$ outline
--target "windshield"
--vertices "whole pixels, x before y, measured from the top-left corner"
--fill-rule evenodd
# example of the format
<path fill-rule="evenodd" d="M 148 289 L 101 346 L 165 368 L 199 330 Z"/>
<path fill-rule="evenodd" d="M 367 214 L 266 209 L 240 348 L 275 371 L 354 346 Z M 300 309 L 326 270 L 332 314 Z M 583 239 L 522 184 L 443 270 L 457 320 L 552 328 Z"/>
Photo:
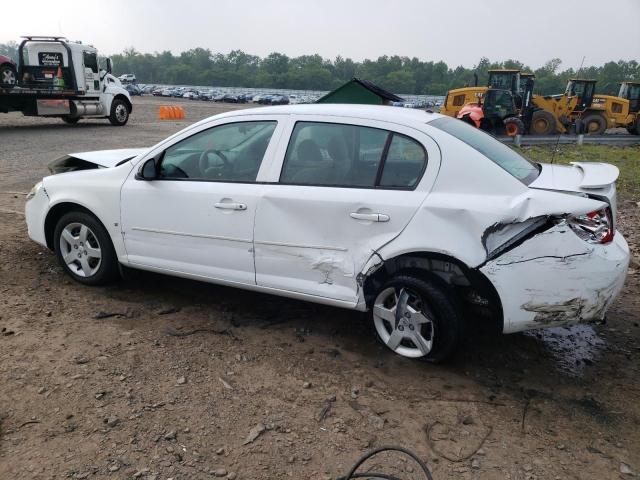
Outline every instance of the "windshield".
<path fill-rule="evenodd" d="M 540 169 L 538 165 L 520 155 L 512 149 L 491 136 L 476 128 L 471 126 L 464 122 L 456 119 L 444 117 L 430 122 L 429 125 L 433 126 L 451 135 L 467 144 L 485 156 L 490 160 L 505 170 L 514 177 L 526 185 L 529 185 L 539 174 Z"/>

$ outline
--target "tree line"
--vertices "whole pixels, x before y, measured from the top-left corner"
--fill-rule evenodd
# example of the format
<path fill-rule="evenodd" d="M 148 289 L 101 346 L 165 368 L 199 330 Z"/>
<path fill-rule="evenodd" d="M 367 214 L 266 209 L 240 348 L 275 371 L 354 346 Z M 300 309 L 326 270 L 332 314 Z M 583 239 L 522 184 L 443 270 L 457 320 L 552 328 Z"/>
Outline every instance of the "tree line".
<path fill-rule="evenodd" d="M 494 63 L 484 56 L 471 68 L 461 66 L 451 67 L 442 61 L 428 61 L 396 55 L 379 57 L 375 60 L 356 61 L 338 56 L 331 61 L 317 54 L 292 57 L 275 52 L 263 58 L 236 49 L 227 54 L 215 53 L 208 49 L 194 48 L 175 55 L 168 51 L 143 54 L 132 47 L 112 56 L 114 74 L 135 73 L 139 83 L 236 87 L 277 88 L 308 90 L 333 90 L 355 76 L 368 80 L 397 94 L 424 94 L 443 95 L 450 89 L 473 84 L 476 73 L 480 85 L 486 84 L 488 70 L 494 68 L 515 68 L 536 74 L 535 92 L 544 95 L 564 92 L 567 80 L 573 77 L 598 79 L 597 93 L 617 94 L 619 82 L 623 80 L 640 80 L 640 65 L 637 60 L 625 61 L 610 61 L 601 66 L 589 66 L 578 69 L 572 67 L 561 69 L 562 61 L 557 58 L 551 59 L 539 68 L 533 69 L 519 61 L 511 59 Z M 0 44 L 0 53 L 17 59 L 17 43 Z"/>

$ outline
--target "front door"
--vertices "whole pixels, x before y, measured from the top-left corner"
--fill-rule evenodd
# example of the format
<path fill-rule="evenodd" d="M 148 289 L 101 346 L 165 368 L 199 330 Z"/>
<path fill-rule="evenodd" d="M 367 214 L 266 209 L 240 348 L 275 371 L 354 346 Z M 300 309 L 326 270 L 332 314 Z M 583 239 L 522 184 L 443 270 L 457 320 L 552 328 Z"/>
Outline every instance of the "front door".
<path fill-rule="evenodd" d="M 254 236 L 257 285 L 353 303 L 358 299 L 357 275 L 374 252 L 400 234 L 426 196 L 439 165 L 439 155 L 434 143 L 423 134 L 412 129 L 396 126 L 393 132 L 385 128 L 387 124 L 372 121 L 358 120 L 351 124 L 342 119 L 300 117 L 290 129 L 291 133 L 285 153 L 283 144 L 279 153 L 284 158 L 278 183 L 266 184 L 258 208 Z M 428 161 L 426 143 L 430 145 L 428 153 L 434 157 Z"/>
<path fill-rule="evenodd" d="M 134 265 L 228 282 L 255 284 L 255 274 L 252 248 L 254 219 L 261 186 L 256 182 L 263 158 L 269 155 L 268 148 L 277 125 L 277 121 L 260 119 L 255 121 L 238 121 L 215 126 L 195 134 L 174 144 L 160 154 L 157 180 L 137 180 L 132 173 L 122 188 L 122 227 L 128 259 Z"/>

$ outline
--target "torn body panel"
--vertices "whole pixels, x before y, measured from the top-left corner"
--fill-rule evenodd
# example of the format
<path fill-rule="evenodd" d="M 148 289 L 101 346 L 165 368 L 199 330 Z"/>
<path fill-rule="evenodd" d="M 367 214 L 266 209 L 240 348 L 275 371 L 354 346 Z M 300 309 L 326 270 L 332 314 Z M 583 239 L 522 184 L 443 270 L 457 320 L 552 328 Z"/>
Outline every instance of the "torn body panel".
<path fill-rule="evenodd" d="M 148 149 L 137 149 L 125 149 L 105 150 L 90 152 L 72 153 L 53 161 L 48 164 L 49 171 L 54 174 L 64 173 L 74 171 L 101 168 L 111 168 L 135 157 L 146 151 Z"/>
<path fill-rule="evenodd" d="M 622 235 L 616 235 L 613 242 L 605 245 L 586 243 L 576 236 L 565 223 L 560 223 L 545 231 L 534 236 L 508 252 L 488 262 L 480 269 L 496 288 L 501 300 L 504 318 L 504 332 L 508 333 L 538 328 L 567 325 L 580 322 L 603 320 L 608 307 L 621 290 L 625 280 L 629 258 L 628 246 Z"/>

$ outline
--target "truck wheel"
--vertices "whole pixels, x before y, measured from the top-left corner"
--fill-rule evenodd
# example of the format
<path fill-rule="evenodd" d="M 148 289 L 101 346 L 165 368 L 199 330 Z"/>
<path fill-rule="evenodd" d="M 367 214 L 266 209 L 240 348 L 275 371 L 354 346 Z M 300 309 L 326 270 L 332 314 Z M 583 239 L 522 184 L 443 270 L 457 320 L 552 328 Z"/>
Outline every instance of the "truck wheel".
<path fill-rule="evenodd" d="M 381 288 L 373 304 L 372 313 L 374 326 L 378 339 L 397 354 L 411 358 L 417 358 L 435 363 L 444 360 L 453 353 L 462 334 L 462 320 L 449 294 L 436 283 L 410 275 L 399 275 L 394 277 Z"/>
<path fill-rule="evenodd" d="M 123 126 L 127 123 L 129 116 L 129 110 L 127 104 L 123 100 L 119 99 L 114 99 L 111 105 L 111 112 L 109 118 L 110 123 L 115 126 Z"/>
<path fill-rule="evenodd" d="M 0 85 L 6 88 L 13 88 L 15 85 L 17 76 L 16 71 L 12 65 L 7 64 L 0 66 Z"/>
<path fill-rule="evenodd" d="M 73 211 L 66 214 L 57 222 L 54 233 L 54 250 L 61 266 L 74 280 L 86 285 L 102 285 L 115 280 L 118 276 L 118 260 L 110 236 L 104 227 L 94 216 L 84 212 Z"/>
<path fill-rule="evenodd" d="M 550 112 L 543 110 L 538 110 L 533 113 L 532 118 L 530 130 L 532 135 L 553 135 L 556 131 L 556 121 L 554 116 Z"/>
<path fill-rule="evenodd" d="M 510 117 L 504 120 L 504 126 L 506 135 L 512 137 L 518 135 L 524 134 L 524 124 L 519 118 L 515 117 Z"/>
<path fill-rule="evenodd" d="M 76 117 L 64 116 L 62 117 L 61 117 L 64 122 L 71 125 L 74 125 L 78 123 L 80 119 L 80 117 Z"/>
<path fill-rule="evenodd" d="M 582 121 L 584 133 L 592 135 L 600 135 L 604 133 L 607 128 L 607 121 L 601 114 L 597 113 L 593 113 L 586 116 Z"/>
<path fill-rule="evenodd" d="M 629 134 L 636 135 L 640 135 L 640 120 L 638 120 L 632 124 L 631 125 L 626 127 L 627 130 Z"/>

